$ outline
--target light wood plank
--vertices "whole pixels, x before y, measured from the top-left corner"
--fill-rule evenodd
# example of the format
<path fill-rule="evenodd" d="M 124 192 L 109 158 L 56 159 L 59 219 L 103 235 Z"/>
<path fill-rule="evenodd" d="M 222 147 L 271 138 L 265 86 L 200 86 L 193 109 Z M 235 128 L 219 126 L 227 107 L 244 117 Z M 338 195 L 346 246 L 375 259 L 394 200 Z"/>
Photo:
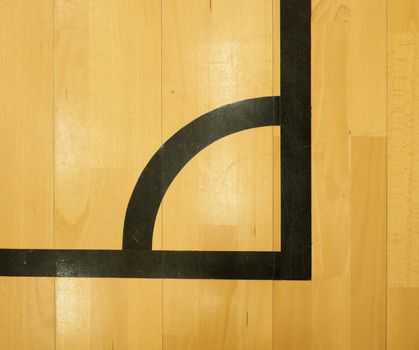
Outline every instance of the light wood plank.
<path fill-rule="evenodd" d="M 35 1 L 6 1 L 1 3 L 0 20 L 0 204 L 0 248 L 53 248 L 53 131 L 52 94 L 52 1 Z M 54 279 L 16 278 L 0 277 L 0 348 L 24 350 L 33 349 L 46 350 L 55 348 L 54 301 Z"/>
<path fill-rule="evenodd" d="M 274 326 L 273 330 L 274 344 L 274 349 L 283 349 L 292 350 L 296 349 L 307 350 L 312 349 L 312 281 L 275 281 L 274 308 Z"/>
<path fill-rule="evenodd" d="M 311 348 L 316 349 L 350 349 L 351 341 L 351 331 L 350 327 L 351 313 L 350 287 L 351 273 L 350 264 L 351 231 L 350 222 L 351 205 L 350 196 L 351 175 L 350 168 L 350 147 L 348 99 L 350 77 L 347 73 L 350 51 L 350 28 L 345 7 L 331 7 L 323 14 L 320 5 L 313 7 L 312 46 L 312 103 L 313 107 L 312 138 L 312 191 L 313 197 L 312 212 L 313 218 L 312 236 L 313 244 L 312 273 L 313 273 L 311 302 L 312 308 L 312 339 Z"/>
<path fill-rule="evenodd" d="M 56 248 L 121 249 L 123 222 L 128 201 L 137 179 L 148 161 L 160 145 L 160 5 L 155 2 L 137 0 L 111 1 L 78 1 L 56 0 L 55 11 L 55 74 L 56 192 Z"/>
<path fill-rule="evenodd" d="M 53 245 L 53 141 L 52 82 L 52 3 L 44 1 L 17 1 L 3 3 L 0 15 L 0 87 L 0 133 L 1 191 L 0 202 L 1 248 L 47 248 Z"/>
<path fill-rule="evenodd" d="M 417 330 L 419 325 L 419 187 L 417 179 L 419 172 L 419 144 L 417 136 L 419 132 L 419 7 L 418 1 L 410 0 L 401 2 L 390 0 L 388 11 L 388 168 L 388 276 L 387 325 L 387 346 L 388 350 L 399 349 L 419 349 L 419 338 Z"/>
<path fill-rule="evenodd" d="M 211 1 L 179 0 L 163 2 L 163 49 L 162 53 L 163 123 L 163 135 L 165 139 L 189 122 L 208 111 L 225 104 L 260 96 L 272 96 L 273 90 L 272 1 Z M 223 250 L 273 250 L 273 127 L 239 133 L 219 141 L 198 155 L 177 177 L 166 195 L 160 213 L 163 218 L 163 245 L 164 249 Z M 166 280 L 163 291 L 163 349 L 272 349 L 272 281 L 182 281 Z"/>
<path fill-rule="evenodd" d="M 273 86 L 272 73 L 272 1 L 251 1 L 245 4 L 238 1 L 214 1 L 210 4 L 206 1 L 181 0 L 164 2 L 163 7 L 163 49 L 162 53 L 163 125 L 163 138 L 167 138 L 188 123 L 206 112 L 226 104 L 249 98 L 272 95 Z M 272 250 L 272 227 L 273 207 L 272 174 L 273 162 L 272 147 L 273 141 L 272 126 L 239 133 L 216 142 L 190 162 L 177 177 L 167 192 L 162 205 L 165 249 L 208 250 L 218 245 L 217 250 Z M 178 199 L 182 199 L 182 211 L 178 205 Z"/>
<path fill-rule="evenodd" d="M 350 79 L 349 83 L 348 110 L 350 114 L 350 128 L 352 136 L 386 136 L 386 105 L 387 93 L 386 88 L 387 58 L 386 54 L 387 46 L 386 31 L 387 25 L 386 20 L 387 2 L 382 0 L 348 0 L 350 12 L 350 50 L 348 72 Z"/>
<path fill-rule="evenodd" d="M 351 169 L 352 173 L 351 194 L 351 296 L 351 345 L 352 349 L 360 350 L 385 349 L 386 339 L 386 155 L 386 137 L 353 137 L 351 148 Z"/>
<path fill-rule="evenodd" d="M 57 299 L 56 303 L 57 311 L 57 349 L 142 349 L 162 349 L 162 335 L 161 317 L 162 313 L 161 294 L 161 280 L 117 279 L 85 279 L 59 278 L 57 282 Z"/>
<path fill-rule="evenodd" d="M 163 349 L 220 349 L 272 349 L 272 319 L 273 315 L 272 304 L 272 281 L 231 281 L 169 280 L 164 282 L 163 325 Z"/>
<path fill-rule="evenodd" d="M 48 278 L 32 278 L 0 277 L 0 313 L 1 311 L 0 325 L 1 347 L 9 350 L 49 350 L 55 349 L 55 326 L 54 279 Z"/>
<path fill-rule="evenodd" d="M 387 349 L 393 350 L 400 349 L 412 350 L 419 348 L 419 338 L 418 334 L 419 316 L 419 288 L 415 288 L 409 287 L 405 288 L 401 287 L 390 287 L 388 290 L 388 317 L 387 328 Z"/>
<path fill-rule="evenodd" d="M 160 41 L 161 15 L 160 2 L 136 0 L 110 1 L 77 1 L 55 0 L 55 99 L 56 169 L 56 243 L 59 248 L 121 249 L 123 222 L 129 198 L 140 173 L 161 142 L 160 103 Z M 161 280 L 57 279 L 56 299 L 57 315 L 57 349 L 89 349 L 93 348 L 138 349 L 161 349 Z"/>
<path fill-rule="evenodd" d="M 419 20 L 414 14 L 419 10 L 417 2 L 408 2 L 402 6 L 398 2 L 392 4 L 389 10 L 390 15 L 389 22 L 389 70 L 388 74 L 389 94 L 389 123 L 388 127 L 389 137 L 389 160 L 388 175 L 389 181 L 388 204 L 389 215 L 388 220 L 388 245 L 389 287 L 419 287 L 419 184 L 416 180 L 419 173 L 419 141 L 417 136 L 419 132 Z"/>

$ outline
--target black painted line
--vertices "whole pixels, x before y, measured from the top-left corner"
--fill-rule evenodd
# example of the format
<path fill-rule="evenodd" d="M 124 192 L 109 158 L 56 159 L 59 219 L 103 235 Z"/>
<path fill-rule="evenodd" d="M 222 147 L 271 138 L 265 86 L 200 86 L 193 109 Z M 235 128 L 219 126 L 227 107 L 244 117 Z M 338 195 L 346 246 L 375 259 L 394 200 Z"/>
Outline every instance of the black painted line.
<path fill-rule="evenodd" d="M 283 259 L 277 267 L 282 270 L 288 269 L 287 274 L 292 274 L 296 271 L 305 271 L 306 276 L 311 278 L 311 0 L 286 0 L 281 2 L 281 16 L 280 20 L 281 40 L 280 44 L 281 58 L 281 171 L 281 250 L 284 254 Z M 292 258 L 287 257 L 289 253 Z"/>
<path fill-rule="evenodd" d="M 77 277 L 158 278 L 233 279 L 266 279 L 311 280 L 311 165 L 310 28 L 311 0 L 282 0 L 281 5 L 281 110 L 279 106 L 280 97 L 264 97 L 238 102 L 222 107 L 204 115 L 183 128 L 169 139 L 150 161 L 140 176 L 129 202 L 124 225 L 123 250 L 50 250 L 0 249 L 0 276 Z M 278 125 L 281 117 L 281 252 L 151 251 L 154 222 L 161 200 L 174 178 L 190 159 L 214 141 L 239 131 L 262 126 Z"/>
<path fill-rule="evenodd" d="M 277 252 L 233 252 L 211 251 L 175 251 L 119 250 L 51 250 L 1 249 L 0 254 L 0 276 L 60 277 L 130 278 L 216 279 L 243 279 L 247 280 L 296 279 L 304 280 L 309 278 L 299 269 L 277 269 L 276 275 L 272 276 L 274 265 L 280 266 L 281 254 Z"/>
<path fill-rule="evenodd" d="M 138 249 L 151 250 L 154 226 L 159 207 L 168 188 L 178 174 L 187 163 L 202 150 L 212 143 L 232 134 L 248 129 L 266 126 L 279 125 L 280 100 L 279 96 L 274 97 L 270 96 L 246 100 L 227 105 L 212 111 L 196 119 L 181 129 L 163 144 L 146 166 L 140 176 L 131 195 L 125 217 L 123 237 L 123 249 Z"/>

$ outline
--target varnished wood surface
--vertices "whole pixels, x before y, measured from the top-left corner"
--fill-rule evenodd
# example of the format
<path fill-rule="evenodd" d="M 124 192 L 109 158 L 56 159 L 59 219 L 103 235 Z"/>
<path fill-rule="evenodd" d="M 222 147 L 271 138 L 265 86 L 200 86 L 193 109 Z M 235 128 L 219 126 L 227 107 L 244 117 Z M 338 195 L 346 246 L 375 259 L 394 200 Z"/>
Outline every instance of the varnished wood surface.
<path fill-rule="evenodd" d="M 312 0 L 312 93 L 313 281 L 219 281 L 191 280 L 0 278 L 0 349 L 337 349 L 419 349 L 419 306 L 418 135 L 419 107 L 419 7 L 416 1 Z M 0 2 L 0 247 L 17 248 L 120 249 L 126 204 L 139 173 L 159 146 L 181 127 L 211 109 L 245 98 L 279 94 L 279 0 L 166 0 L 161 1 L 138 0 L 18 0 Z M 245 250 L 279 250 L 278 181 L 279 161 L 279 128 L 269 127 L 238 133 L 211 145 L 188 164 L 170 188 L 159 211 L 152 247 L 159 249 Z"/>
<path fill-rule="evenodd" d="M 273 94 L 273 14 L 271 1 L 212 1 L 179 0 L 162 3 L 162 138 L 166 139 L 184 125 L 206 112 L 230 102 Z M 164 249 L 217 250 L 273 250 L 273 126 L 245 131 L 221 140 L 205 149 L 178 175 L 165 197 L 159 213 L 163 219 L 162 240 Z M 163 285 L 163 349 L 272 349 L 273 281 L 212 281 L 164 280 Z"/>
<path fill-rule="evenodd" d="M 54 5 L 54 83 L 55 157 L 55 239 L 57 248 L 121 249 L 123 223 L 127 202 L 140 172 L 161 143 L 161 88 L 160 69 L 161 5 L 155 1 L 67 1 L 57 0 Z M 160 349 L 162 329 L 162 288 L 159 280 L 87 279 L 56 279 L 56 349 Z"/>
<path fill-rule="evenodd" d="M 52 57 L 53 47 L 52 37 L 53 19 L 52 2 L 41 0 L 37 1 L 0 1 L 0 168 L 0 246 L 7 248 L 54 248 L 54 213 L 53 117 L 53 61 Z M 12 278 L 0 277 L 0 349 L 26 349 L 47 350 L 55 348 L 55 281 L 51 279 Z"/>
<path fill-rule="evenodd" d="M 419 175 L 419 143 L 417 135 L 419 131 L 419 4 L 415 1 L 404 1 L 403 4 L 393 0 L 389 0 L 388 40 L 388 168 L 387 172 L 388 180 L 388 216 L 387 220 L 388 230 L 388 256 L 387 341 L 389 349 L 419 349 L 419 338 L 417 330 L 419 325 L 419 184 L 417 180 Z"/>

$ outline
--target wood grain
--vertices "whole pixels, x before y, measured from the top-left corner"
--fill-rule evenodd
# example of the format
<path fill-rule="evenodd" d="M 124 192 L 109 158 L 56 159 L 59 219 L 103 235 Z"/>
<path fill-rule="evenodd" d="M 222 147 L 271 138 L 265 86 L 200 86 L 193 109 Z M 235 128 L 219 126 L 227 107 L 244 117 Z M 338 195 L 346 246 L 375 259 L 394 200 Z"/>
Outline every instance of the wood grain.
<path fill-rule="evenodd" d="M 0 349 L 301 349 L 406 350 L 419 348 L 419 184 L 417 180 L 419 169 L 419 3 L 415 0 L 312 0 L 312 89 L 313 281 L 235 281 L 100 279 L 0 278 Z M 216 107 L 247 98 L 280 94 L 279 47 L 279 0 L 167 0 L 161 1 L 135 0 L 20 0 L 0 2 L 0 248 L 42 248 L 121 249 L 125 208 L 138 175 L 159 146 L 185 124 Z M 183 250 L 280 250 L 279 153 L 280 128 L 269 127 L 242 132 L 214 143 L 192 160 L 173 182 L 160 208 L 154 234 L 153 248 Z"/>
<path fill-rule="evenodd" d="M 312 338 L 311 348 L 316 349 L 350 349 L 351 339 L 350 321 L 351 317 L 350 283 L 351 275 L 350 265 L 351 229 L 350 223 L 351 207 L 350 128 L 350 116 L 347 102 L 349 90 L 348 85 L 350 77 L 347 73 L 350 51 L 350 28 L 345 11 L 341 12 L 340 6 L 332 19 L 313 20 L 312 31 L 312 102 L 313 106 L 312 153 L 312 182 L 313 204 L 312 209 L 313 269 L 312 292 L 311 296 L 312 314 L 311 320 Z M 315 19 L 318 8 L 313 7 L 313 16 Z"/>
<path fill-rule="evenodd" d="M 56 218 L 55 231 L 57 248 L 102 249 L 121 249 L 123 221 L 128 200 L 140 173 L 148 160 L 161 144 L 160 101 L 160 47 L 161 11 L 159 2 L 135 0 L 111 1 L 74 1 L 56 0 L 55 5 L 54 49 L 55 133 Z M 161 349 L 161 282 L 157 280 L 57 279 L 56 304 L 57 349 L 89 349 L 93 348 L 126 349 Z"/>
<path fill-rule="evenodd" d="M 52 248 L 54 242 L 53 219 L 53 121 L 52 96 L 52 65 L 53 51 L 52 44 L 53 22 L 52 1 L 1 1 L 0 22 L 0 184 L 0 248 Z M 54 293 L 54 280 L 47 278 L 42 279 L 28 278 L 12 278 L 0 277 L 0 349 L 36 349 L 43 350 L 54 349 L 55 336 Z"/>
<path fill-rule="evenodd" d="M 389 287 L 387 303 L 388 307 L 387 312 L 387 349 L 406 349 L 411 350 L 419 348 L 419 339 L 417 332 L 419 321 L 419 289 L 410 287 L 405 288 L 401 287 Z"/>
<path fill-rule="evenodd" d="M 275 282 L 275 324 L 286 328 L 276 334 L 275 346 L 279 349 L 383 349 L 385 345 L 385 289 L 386 285 L 385 254 L 386 132 L 386 84 L 385 3 L 374 1 L 366 3 L 361 1 L 313 1 L 312 22 L 312 115 L 313 227 L 313 279 L 311 283 L 302 285 L 295 282 Z M 295 310 L 299 310 L 299 316 L 292 316 Z"/>
<path fill-rule="evenodd" d="M 57 336 L 56 349 L 162 349 L 161 296 L 161 280 L 115 279 L 76 279 L 66 278 L 57 280 L 57 298 L 56 302 L 57 314 Z"/>
<path fill-rule="evenodd" d="M 122 231 L 125 212 L 129 197 L 141 171 L 160 144 L 160 5 L 154 2 L 131 0 L 117 1 L 73 1 L 57 0 L 55 4 L 54 53 L 55 130 L 56 184 L 56 248 L 111 249 L 120 249 L 122 244 Z"/>
<path fill-rule="evenodd" d="M 164 284 L 163 307 L 163 349 L 272 349 L 272 319 L 273 315 L 272 306 L 272 281 L 207 281 L 165 280 Z"/>
<path fill-rule="evenodd" d="M 210 1 L 181 0 L 164 2 L 162 12 L 162 128 L 164 140 L 189 122 L 206 112 L 225 104 L 249 98 L 273 95 L 273 70 L 272 1 Z M 240 133 L 219 141 L 198 155 L 177 177 L 167 193 L 159 212 L 163 219 L 163 245 L 165 249 L 212 250 L 273 250 L 273 127 L 267 127 Z M 163 349 L 272 349 L 272 313 L 273 298 L 271 281 L 184 281 L 164 280 L 163 291 Z"/>
<path fill-rule="evenodd" d="M 50 247 L 54 244 L 53 223 L 53 154 L 52 65 L 53 54 L 52 40 L 52 3 L 43 1 L 32 1 L 29 5 L 24 1 L 2 3 L 0 31 L 1 35 L 0 46 L 0 104 L 0 125 L 1 135 L 0 139 L 1 182 L 0 211 L 1 233 L 1 248 L 35 248 Z"/>
<path fill-rule="evenodd" d="M 188 123 L 206 112 L 229 103 L 249 98 L 272 95 L 273 86 L 272 73 L 272 3 L 268 1 L 250 1 L 245 4 L 238 1 L 223 2 L 213 2 L 210 8 L 208 1 L 177 0 L 164 2 L 162 23 L 162 127 L 163 139 L 167 138 Z M 164 249 L 205 250 L 268 250 L 272 249 L 273 187 L 273 143 L 272 126 L 242 132 L 221 140 L 210 146 L 189 163 L 176 178 L 166 194 L 161 208 L 163 216 Z M 182 200 L 182 211 L 176 204 Z M 186 11 L 191 14 L 185 18 Z"/>
<path fill-rule="evenodd" d="M 387 2 L 380 0 L 371 0 L 367 1 L 357 0 L 351 0 L 349 5 L 350 11 L 350 61 L 348 68 L 348 77 L 350 75 L 348 107 L 350 114 L 350 127 L 352 136 L 360 136 L 385 137 L 387 124 L 386 115 L 387 111 L 386 100 L 387 96 L 386 85 L 387 61 L 386 52 L 387 48 L 386 37 L 386 26 Z"/>
<path fill-rule="evenodd" d="M 351 148 L 351 169 L 352 173 L 351 194 L 351 227 L 352 231 L 351 252 L 351 342 L 352 349 L 385 349 L 386 343 L 386 209 L 386 137 L 352 137 Z"/>
<path fill-rule="evenodd" d="M 275 281 L 274 298 L 274 324 L 273 331 L 274 349 L 312 349 L 312 281 Z"/>
<path fill-rule="evenodd" d="M 413 15 L 418 6 L 412 2 L 403 10 L 396 11 L 389 17 L 389 101 L 388 127 L 389 135 L 389 165 L 388 169 L 389 185 L 388 195 L 389 201 L 388 233 L 389 273 L 389 287 L 419 287 L 419 203 L 417 199 L 419 195 L 419 185 L 416 179 L 419 172 L 419 159 L 418 155 L 419 143 L 417 136 L 419 129 L 419 97 L 418 93 L 419 81 L 418 69 L 419 65 L 419 21 Z M 394 3 L 391 8 L 399 8 Z"/>
<path fill-rule="evenodd" d="M 419 187 L 417 179 L 419 172 L 419 143 L 417 137 L 419 129 L 419 4 L 415 1 L 409 1 L 399 2 L 390 0 L 388 11 L 388 172 L 388 279 L 387 322 L 387 349 L 417 349 L 419 345 L 419 339 L 417 332 L 419 325 L 419 204 L 417 199 L 419 195 Z"/>

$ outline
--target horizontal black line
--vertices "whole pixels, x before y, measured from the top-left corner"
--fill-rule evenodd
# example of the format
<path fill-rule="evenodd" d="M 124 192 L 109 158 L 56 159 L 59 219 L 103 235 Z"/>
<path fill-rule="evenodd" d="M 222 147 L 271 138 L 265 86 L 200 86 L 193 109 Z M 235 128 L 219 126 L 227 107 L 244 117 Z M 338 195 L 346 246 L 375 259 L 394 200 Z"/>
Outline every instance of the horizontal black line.
<path fill-rule="evenodd" d="M 307 280 L 311 278 L 310 268 L 280 269 L 289 262 L 299 261 L 306 251 L 302 251 L 295 256 L 287 256 L 280 252 L 260 252 L 250 251 L 246 252 L 204 251 L 160 251 L 138 250 L 54 250 L 42 249 L 38 250 L 24 249 L 0 249 L 0 276 L 62 277 L 90 277 L 113 278 L 155 278 L 210 279 L 275 280 L 281 279 L 298 280 Z"/>

